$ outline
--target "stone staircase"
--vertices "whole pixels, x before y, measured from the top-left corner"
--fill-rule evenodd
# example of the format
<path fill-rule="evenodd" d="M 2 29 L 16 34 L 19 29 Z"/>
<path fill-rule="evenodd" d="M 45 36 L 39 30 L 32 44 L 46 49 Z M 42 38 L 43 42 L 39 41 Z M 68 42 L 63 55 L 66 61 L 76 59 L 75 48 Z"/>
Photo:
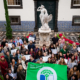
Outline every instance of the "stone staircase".
<path fill-rule="evenodd" d="M 79 42 L 78 39 L 78 35 L 79 37 L 80 33 L 76 33 L 64 32 L 57 32 L 51 31 L 50 36 L 50 40 L 51 42 L 52 38 L 54 35 L 55 34 L 63 33 L 67 38 L 73 40 L 75 42 Z M 21 39 L 24 34 L 27 36 L 30 32 L 14 32 L 12 33 L 15 40 L 18 36 L 19 36 Z M 36 45 L 40 46 L 39 45 L 39 39 L 40 41 L 39 37 L 39 33 L 38 32 L 34 32 L 34 33 L 36 36 Z M 0 43 L 4 37 L 5 39 L 6 37 L 6 32 L 0 32 Z M 7 41 L 9 41 L 8 39 Z"/>

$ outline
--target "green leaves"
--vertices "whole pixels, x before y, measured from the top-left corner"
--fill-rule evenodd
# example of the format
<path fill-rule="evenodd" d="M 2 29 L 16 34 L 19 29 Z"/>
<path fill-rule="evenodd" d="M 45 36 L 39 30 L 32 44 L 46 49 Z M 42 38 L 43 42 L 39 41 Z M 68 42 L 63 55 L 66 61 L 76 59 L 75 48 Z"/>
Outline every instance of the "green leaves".
<path fill-rule="evenodd" d="M 5 12 L 6 24 L 4 24 L 6 27 L 6 37 L 9 39 L 13 38 L 12 37 L 12 31 L 10 23 L 10 21 L 8 13 L 7 1 L 5 0 L 4 0 L 4 4 Z"/>

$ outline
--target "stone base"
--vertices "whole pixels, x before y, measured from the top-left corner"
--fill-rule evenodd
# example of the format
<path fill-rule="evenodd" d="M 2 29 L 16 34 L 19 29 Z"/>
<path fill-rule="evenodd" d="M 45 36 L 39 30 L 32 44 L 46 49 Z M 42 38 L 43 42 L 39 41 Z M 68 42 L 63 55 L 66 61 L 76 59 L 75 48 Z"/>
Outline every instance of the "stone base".
<path fill-rule="evenodd" d="M 50 33 L 51 31 L 51 29 L 49 28 L 47 29 L 39 28 L 38 32 L 41 33 Z"/>
<path fill-rule="evenodd" d="M 40 27 L 38 33 L 39 31 L 39 37 L 40 41 L 39 39 L 39 45 L 42 46 L 43 46 L 44 43 L 47 47 L 48 46 L 50 45 L 50 37 L 51 29 L 50 28 L 47 30 L 42 30 Z"/>

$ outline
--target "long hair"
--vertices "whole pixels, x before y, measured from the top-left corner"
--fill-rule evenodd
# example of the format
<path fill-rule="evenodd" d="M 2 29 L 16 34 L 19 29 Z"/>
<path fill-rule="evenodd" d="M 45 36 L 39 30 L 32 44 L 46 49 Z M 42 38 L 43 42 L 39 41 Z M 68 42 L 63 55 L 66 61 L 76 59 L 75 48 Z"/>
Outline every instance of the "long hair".
<path fill-rule="evenodd" d="M 17 69 L 17 72 L 20 72 L 20 67 L 22 67 L 22 65 L 19 65 Z M 23 71 L 23 68 L 22 69 Z"/>
<path fill-rule="evenodd" d="M 60 61 L 62 60 L 60 60 L 59 64 L 64 65 L 66 64 L 64 60 L 64 58 L 60 58 L 63 59 L 63 63 Z"/>
<path fill-rule="evenodd" d="M 72 77 L 74 76 L 75 78 L 75 80 L 78 80 L 77 75 L 73 74 Z"/>
<path fill-rule="evenodd" d="M 75 56 L 73 54 L 71 57 L 71 62 L 75 61 Z M 74 57 L 73 61 L 72 58 L 72 57 Z"/>
<path fill-rule="evenodd" d="M 37 53 L 37 55 L 41 56 L 42 56 L 42 51 L 40 49 Z M 40 51 L 40 55 L 39 54 Z"/>

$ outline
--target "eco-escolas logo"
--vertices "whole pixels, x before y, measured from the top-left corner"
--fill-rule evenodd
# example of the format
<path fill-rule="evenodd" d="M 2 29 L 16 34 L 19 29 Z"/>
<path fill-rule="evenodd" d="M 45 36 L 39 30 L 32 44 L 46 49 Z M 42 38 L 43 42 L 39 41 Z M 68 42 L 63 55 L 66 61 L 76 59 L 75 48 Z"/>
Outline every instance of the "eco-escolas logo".
<path fill-rule="evenodd" d="M 49 67 L 44 67 L 40 69 L 37 74 L 37 80 L 57 80 L 57 75 L 54 69 L 53 69 Z"/>

